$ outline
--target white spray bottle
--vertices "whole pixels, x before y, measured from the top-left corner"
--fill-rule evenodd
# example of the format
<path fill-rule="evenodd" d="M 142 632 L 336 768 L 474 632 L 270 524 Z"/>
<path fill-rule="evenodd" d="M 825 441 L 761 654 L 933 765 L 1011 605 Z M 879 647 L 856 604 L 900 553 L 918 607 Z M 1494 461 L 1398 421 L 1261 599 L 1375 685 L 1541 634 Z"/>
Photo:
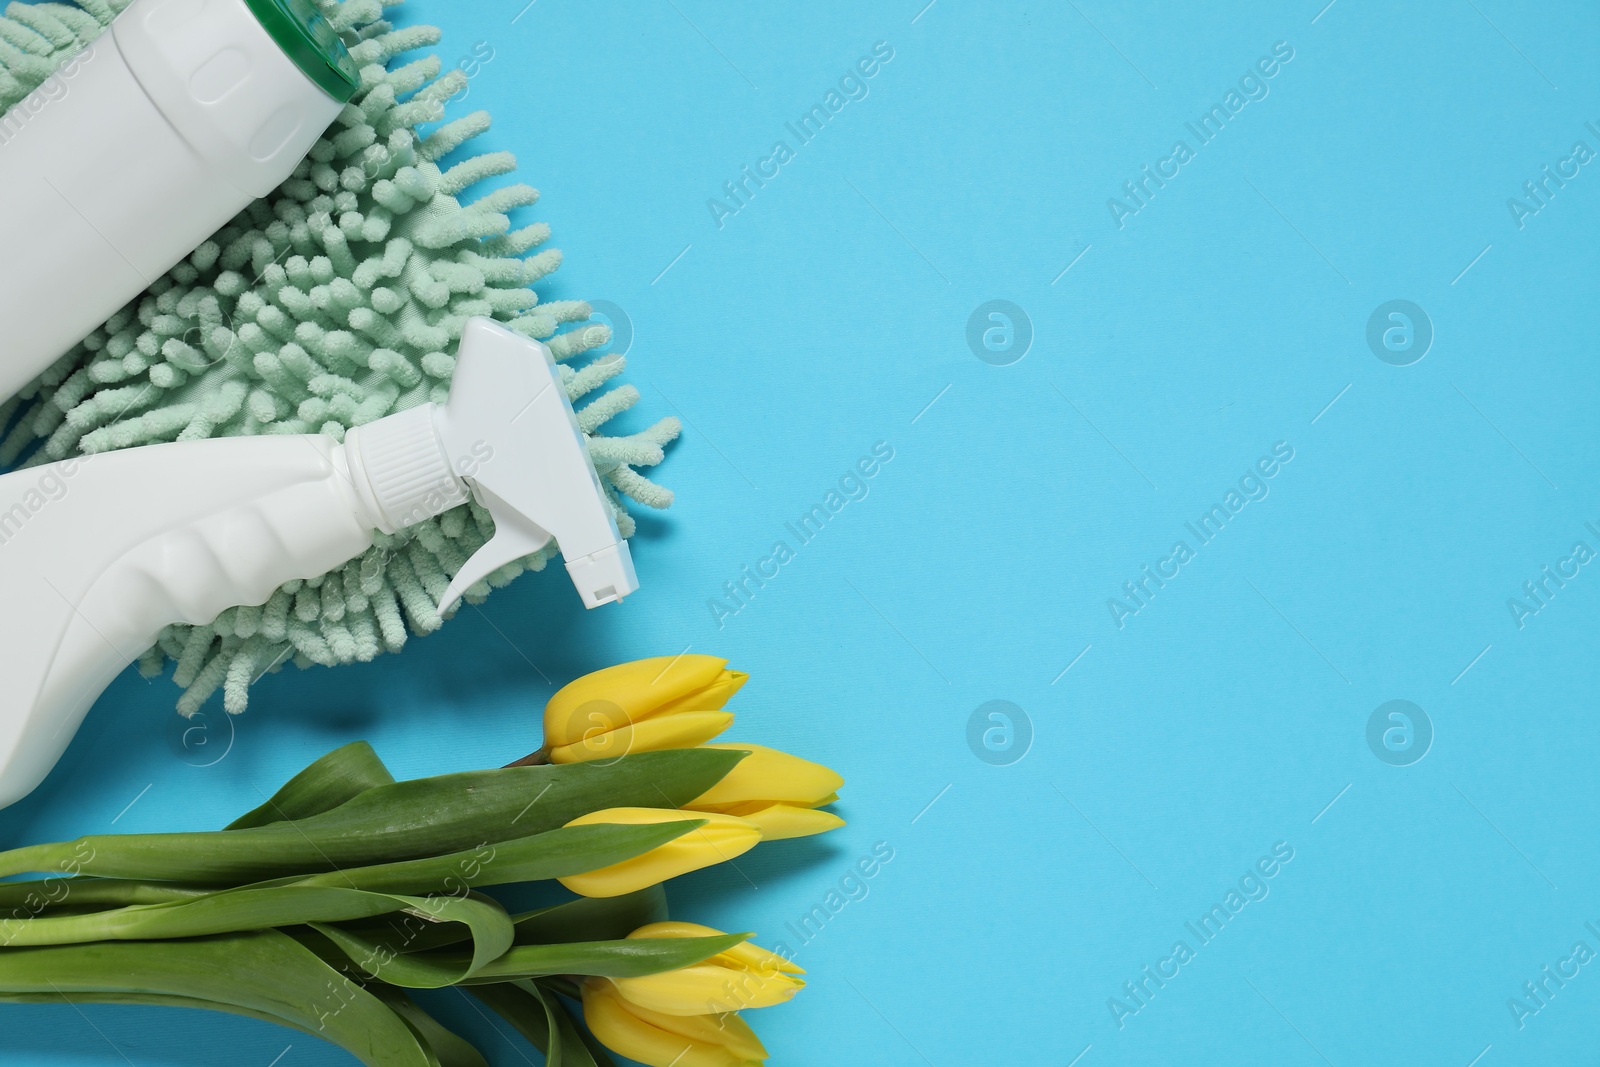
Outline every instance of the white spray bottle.
<path fill-rule="evenodd" d="M 234 437 L 150 445 L 57 462 L 0 476 L 0 663 L 0 807 L 11 804 L 34 789 L 57 761 L 98 694 L 171 623 L 206 624 L 229 606 L 263 604 L 281 584 L 338 568 L 373 545 L 375 529 L 391 534 L 473 498 L 492 515 L 496 534 L 462 566 L 438 605 L 442 613 L 489 573 L 556 540 L 586 607 L 621 599 L 639 587 L 627 543 L 621 538 L 549 349 L 482 317 L 465 326 L 447 404 L 425 404 L 350 430 L 343 444 L 323 434 Z"/>
<path fill-rule="evenodd" d="M 0 119 L 0 318 L 5 344 L 0 353 L 0 398 L 14 393 L 246 207 L 285 181 L 359 88 L 359 72 L 339 38 L 311 0 L 134 0 L 104 32 Z"/>

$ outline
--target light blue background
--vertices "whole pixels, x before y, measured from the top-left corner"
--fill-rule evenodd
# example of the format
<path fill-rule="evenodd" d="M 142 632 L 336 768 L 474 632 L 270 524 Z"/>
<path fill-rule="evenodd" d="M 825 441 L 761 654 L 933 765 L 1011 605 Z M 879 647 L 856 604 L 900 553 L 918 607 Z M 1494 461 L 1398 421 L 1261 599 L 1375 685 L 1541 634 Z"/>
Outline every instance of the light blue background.
<path fill-rule="evenodd" d="M 1600 164 L 1590 164 L 1519 230 L 1505 202 L 1600 124 L 1599 17 L 1591 5 L 1466 0 L 1398 6 L 1353 0 L 1213 5 L 826 0 L 752 10 L 700 0 L 409 2 L 403 17 L 445 26 L 445 60 L 493 48 L 464 105 L 494 112 L 490 146 L 514 149 L 568 258 L 549 295 L 612 300 L 635 328 L 629 377 L 644 393 L 633 426 L 676 412 L 687 430 L 658 475 L 680 498 L 633 542 L 644 590 L 624 606 L 585 614 L 560 572 L 529 577 L 397 656 L 354 668 L 284 673 L 261 682 L 234 738 L 209 708 L 216 765 L 178 745 L 170 681 L 119 680 L 39 794 L 0 817 L 3 841 L 221 825 L 323 750 L 365 736 L 403 776 L 501 763 L 537 746 L 537 711 L 554 687 L 591 668 L 643 655 L 715 651 L 753 674 L 733 736 L 801 751 L 844 772 L 846 829 L 823 840 L 774 845 L 673 887 L 676 914 L 796 947 L 813 983 L 796 1002 L 754 1019 L 778 1063 L 883 1065 L 1188 1063 L 1534 1065 L 1592 1058 L 1600 962 L 1591 962 L 1519 1030 L 1505 1002 L 1600 924 L 1598 565 L 1590 564 L 1519 630 L 1506 602 L 1600 521 L 1594 337 Z M 328 1066 L 353 1061 L 310 1039 L 246 1021 L 123 1009 L 6 1008 L 7 1063 Z M 1295 452 L 1270 485 L 1119 631 L 1106 602 L 1168 547 L 1280 440 Z M 1157 159 L 1278 40 L 1294 59 L 1121 230 L 1106 201 Z M 825 130 L 719 229 L 705 203 L 771 147 L 878 40 L 895 56 Z M 880 440 L 895 459 L 736 615 L 718 625 L 708 605 Z M 1420 763 L 1391 767 L 1367 747 L 1367 717 L 1392 698 L 1420 704 L 1437 734 Z M 1367 348 L 1367 317 L 1392 298 L 1421 304 L 1436 332 L 1425 359 L 1397 368 Z M 991 298 L 1024 308 L 1036 336 L 1020 362 L 994 367 L 968 350 L 967 317 Z M 1031 721 L 1032 749 L 1010 767 L 981 762 L 967 744 L 968 717 L 994 699 L 1014 701 Z M 1185 931 L 1279 841 L 1294 857 L 1208 946 Z M 787 931 L 880 841 L 895 857 L 806 945 Z M 1181 938 L 1197 955 L 1119 1030 L 1106 1003 Z M 501 1065 L 538 1060 L 459 998 L 430 1001 Z"/>

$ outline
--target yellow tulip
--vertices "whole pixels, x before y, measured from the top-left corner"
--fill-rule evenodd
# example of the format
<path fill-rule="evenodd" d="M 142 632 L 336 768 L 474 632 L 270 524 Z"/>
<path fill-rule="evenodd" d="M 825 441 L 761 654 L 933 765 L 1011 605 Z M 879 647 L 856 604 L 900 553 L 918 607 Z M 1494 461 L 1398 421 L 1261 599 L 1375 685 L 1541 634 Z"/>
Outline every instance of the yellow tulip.
<path fill-rule="evenodd" d="M 735 815 L 757 826 L 766 841 L 815 835 L 846 825 L 843 819 L 832 813 L 813 809 L 838 800 L 837 791 L 844 779 L 829 768 L 765 746 L 746 744 L 711 744 L 707 748 L 738 748 L 751 752 L 722 781 L 685 807 L 690 810 Z"/>
<path fill-rule="evenodd" d="M 592 812 L 570 821 L 567 826 L 604 824 L 641 825 L 702 820 L 705 824 L 641 855 L 604 868 L 558 879 L 567 889 L 586 897 L 614 897 L 646 888 L 683 874 L 731 859 L 747 851 L 761 840 L 761 831 L 741 818 L 719 813 L 686 812 L 673 809 L 637 808 L 623 807 Z"/>
<path fill-rule="evenodd" d="M 747 673 L 724 668 L 716 680 L 704 687 L 658 707 L 653 714 L 670 714 L 688 710 L 717 710 L 723 708 L 731 697 L 741 689 L 749 677 Z"/>
<path fill-rule="evenodd" d="M 764 841 L 781 840 L 816 835 L 845 826 L 845 820 L 831 812 L 782 803 L 756 804 L 734 805 L 724 813 L 736 816 L 754 825 L 760 832 Z"/>
<path fill-rule="evenodd" d="M 689 711 L 656 715 L 636 723 L 613 726 L 599 709 L 590 708 L 592 727 L 573 743 L 551 747 L 548 754 L 551 763 L 560 764 L 599 760 L 614 760 L 630 753 L 694 747 L 721 734 L 733 721 L 734 714 L 722 711 Z"/>
<path fill-rule="evenodd" d="M 682 1016 L 664 1015 L 625 1001 L 608 979 L 588 979 L 581 988 L 585 1021 L 596 1038 L 612 1051 L 651 1067 L 758 1067 L 767 1060 L 767 1052 L 749 1026 L 735 1013 Z"/>
<path fill-rule="evenodd" d="M 762 745 L 741 744 L 710 744 L 707 748 L 747 750 L 751 753 L 717 784 L 693 802 L 697 808 L 761 802 L 765 804 L 786 803 L 808 808 L 824 802 L 842 786 L 843 778 L 827 767 Z"/>
<path fill-rule="evenodd" d="M 620 994 L 631 1005 L 665 1015 L 694 1016 L 770 1006 L 790 1000 L 806 983 L 797 976 L 805 972 L 777 954 L 748 943 L 741 943 L 697 964 L 652 975 L 633 978 L 609 979 Z M 630 933 L 628 938 L 677 938 L 719 936 L 721 931 L 688 922 L 659 922 L 646 925 Z"/>
<path fill-rule="evenodd" d="M 582 676 L 560 689 L 547 703 L 544 717 L 545 743 L 552 748 L 576 744 L 596 728 L 617 729 L 657 715 L 689 711 L 718 711 L 746 679 L 744 673 L 726 670 L 726 660 L 711 656 L 686 654 L 674 657 L 655 657 L 616 665 Z"/>

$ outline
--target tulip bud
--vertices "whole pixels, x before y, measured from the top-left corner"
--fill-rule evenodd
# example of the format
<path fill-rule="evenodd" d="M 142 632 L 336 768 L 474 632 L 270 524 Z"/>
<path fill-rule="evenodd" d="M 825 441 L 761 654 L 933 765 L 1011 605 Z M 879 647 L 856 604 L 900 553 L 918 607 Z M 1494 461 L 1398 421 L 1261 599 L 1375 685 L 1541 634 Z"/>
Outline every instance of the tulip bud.
<path fill-rule="evenodd" d="M 616 1053 L 651 1067 L 758 1067 L 767 1060 L 767 1052 L 747 1023 L 733 1013 L 681 1016 L 667 1015 L 627 1002 L 607 979 L 588 979 L 581 988 L 584 1018 L 597 1040 Z"/>
<path fill-rule="evenodd" d="M 845 821 L 834 814 L 813 809 L 837 800 L 837 790 L 843 783 L 842 777 L 827 767 L 761 745 L 712 745 L 707 748 L 740 748 L 752 753 L 717 784 L 685 807 L 690 810 L 735 815 L 753 824 L 761 831 L 765 841 L 814 835 L 843 826 Z"/>
<path fill-rule="evenodd" d="M 764 841 L 781 840 L 816 835 L 845 826 L 845 820 L 831 812 L 781 803 L 766 805 L 755 804 L 738 806 L 728 812 L 754 825 L 760 832 Z"/>
<path fill-rule="evenodd" d="M 770 1006 L 790 1000 L 804 985 L 802 970 L 775 953 L 745 942 L 694 965 L 642 977 L 609 979 L 628 1004 L 666 1015 L 685 1016 L 710 1014 Z M 681 922 L 655 922 L 629 933 L 629 938 L 658 938 L 719 936 L 721 932 L 705 926 Z"/>
<path fill-rule="evenodd" d="M 692 711 L 658 714 L 636 723 L 617 726 L 608 725 L 604 713 L 592 708 L 588 710 L 594 725 L 574 743 L 552 747 L 549 751 L 549 762 L 557 764 L 602 760 L 615 760 L 630 753 L 694 747 L 719 735 L 733 722 L 734 715 L 723 711 Z"/>
<path fill-rule="evenodd" d="M 723 708 L 731 697 L 740 690 L 750 677 L 747 673 L 724 668 L 714 682 L 657 708 L 655 714 L 669 714 L 687 710 L 717 710 Z"/>
<path fill-rule="evenodd" d="M 641 855 L 604 868 L 558 879 L 567 889 L 586 897 L 614 897 L 646 888 L 682 874 L 729 860 L 747 851 L 761 840 L 761 831 L 741 818 L 719 813 L 685 812 L 673 809 L 635 808 L 612 808 L 589 813 L 568 822 L 567 826 L 603 824 L 640 825 L 680 822 L 704 822 L 699 826 Z"/>
<path fill-rule="evenodd" d="M 546 704 L 544 719 L 544 740 L 549 749 L 571 746 L 596 733 L 614 731 L 657 716 L 687 712 L 719 711 L 748 677 L 741 672 L 726 670 L 726 660 L 710 656 L 686 654 L 674 657 L 657 657 L 620 664 L 580 677 L 559 690 Z"/>
<path fill-rule="evenodd" d="M 843 784 L 842 777 L 827 767 L 765 746 L 741 743 L 737 744 L 712 744 L 704 747 L 747 750 L 751 753 L 717 784 L 694 801 L 695 807 L 720 810 L 726 806 L 759 802 L 764 804 L 787 803 L 808 807 L 827 802 Z"/>

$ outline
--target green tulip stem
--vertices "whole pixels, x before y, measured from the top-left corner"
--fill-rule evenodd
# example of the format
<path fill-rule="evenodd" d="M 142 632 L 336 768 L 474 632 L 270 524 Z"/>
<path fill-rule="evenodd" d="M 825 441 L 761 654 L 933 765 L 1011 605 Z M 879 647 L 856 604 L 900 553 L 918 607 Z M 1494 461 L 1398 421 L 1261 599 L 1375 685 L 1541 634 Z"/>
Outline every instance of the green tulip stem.
<path fill-rule="evenodd" d="M 537 766 L 550 764 L 550 753 L 551 747 L 547 744 L 538 750 L 518 760 L 506 765 L 506 767 Z"/>
<path fill-rule="evenodd" d="M 21 847 L 0 853 L 0 877 L 9 877 L 24 873 L 49 871 L 72 860 L 72 851 L 61 843 L 47 843 Z"/>

